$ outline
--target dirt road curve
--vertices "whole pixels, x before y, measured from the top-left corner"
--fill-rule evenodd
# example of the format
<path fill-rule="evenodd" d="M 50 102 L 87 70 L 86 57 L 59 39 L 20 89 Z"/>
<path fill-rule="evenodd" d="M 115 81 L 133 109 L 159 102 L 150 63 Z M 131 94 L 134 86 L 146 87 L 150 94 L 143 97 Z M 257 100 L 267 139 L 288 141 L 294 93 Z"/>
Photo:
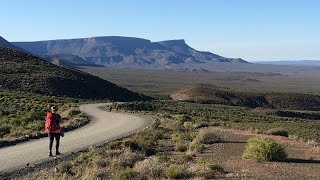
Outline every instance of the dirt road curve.
<path fill-rule="evenodd" d="M 88 125 L 73 131 L 64 134 L 66 135 L 61 140 L 60 152 L 64 154 L 74 152 L 92 145 L 116 139 L 128 135 L 145 128 L 150 125 L 152 121 L 145 118 L 133 115 L 104 111 L 98 108 L 106 104 L 89 104 L 80 106 L 80 110 L 90 116 L 92 120 Z M 29 162 L 30 165 L 48 159 L 48 138 L 41 138 L 40 140 L 35 140 L 9 147 L 1 148 L 0 151 L 0 172 L 10 171 L 11 170 L 26 166 Z"/>

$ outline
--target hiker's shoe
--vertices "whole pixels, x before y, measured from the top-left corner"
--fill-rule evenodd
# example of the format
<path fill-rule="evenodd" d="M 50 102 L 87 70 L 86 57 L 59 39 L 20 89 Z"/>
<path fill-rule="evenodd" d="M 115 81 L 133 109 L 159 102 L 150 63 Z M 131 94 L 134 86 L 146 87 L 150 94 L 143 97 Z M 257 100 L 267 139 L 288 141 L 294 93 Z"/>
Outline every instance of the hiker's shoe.
<path fill-rule="evenodd" d="M 49 151 L 49 157 L 52 157 L 53 156 L 51 151 L 50 153 Z"/>
<path fill-rule="evenodd" d="M 58 151 L 57 150 L 56 155 L 60 155 L 62 154 Z"/>

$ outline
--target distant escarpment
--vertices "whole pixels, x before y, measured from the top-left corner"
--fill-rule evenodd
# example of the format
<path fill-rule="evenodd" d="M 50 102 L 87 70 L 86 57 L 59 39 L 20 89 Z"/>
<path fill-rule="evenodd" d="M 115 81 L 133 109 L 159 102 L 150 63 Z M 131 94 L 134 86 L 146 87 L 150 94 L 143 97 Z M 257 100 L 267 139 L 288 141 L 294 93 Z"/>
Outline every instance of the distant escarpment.
<path fill-rule="evenodd" d="M 107 36 L 105 37 L 99 37 L 76 39 L 53 40 L 29 42 L 13 42 L 14 45 L 25 49 L 39 56 L 52 56 L 66 54 L 77 56 L 83 59 L 83 63 L 89 65 L 96 65 L 139 68 L 179 68 L 192 65 L 202 65 L 204 68 L 206 63 L 225 63 L 229 64 L 240 63 L 248 63 L 240 58 L 228 58 L 217 55 L 210 52 L 198 51 L 186 44 L 184 40 L 173 40 L 156 42 L 152 42 L 149 40 L 138 38 L 111 36 Z M 64 59 L 68 60 L 69 58 Z"/>

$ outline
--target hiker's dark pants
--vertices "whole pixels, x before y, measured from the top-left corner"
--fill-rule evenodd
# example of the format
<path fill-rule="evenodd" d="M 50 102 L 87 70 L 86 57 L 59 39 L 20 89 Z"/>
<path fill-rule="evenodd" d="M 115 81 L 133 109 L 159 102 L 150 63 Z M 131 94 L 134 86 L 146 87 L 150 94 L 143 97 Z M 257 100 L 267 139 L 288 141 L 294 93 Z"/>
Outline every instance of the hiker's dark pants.
<path fill-rule="evenodd" d="M 54 139 L 56 139 L 56 150 L 58 153 L 59 149 L 60 137 L 60 133 L 48 133 L 49 139 L 50 140 L 49 145 L 49 149 L 51 153 L 52 149 Z"/>

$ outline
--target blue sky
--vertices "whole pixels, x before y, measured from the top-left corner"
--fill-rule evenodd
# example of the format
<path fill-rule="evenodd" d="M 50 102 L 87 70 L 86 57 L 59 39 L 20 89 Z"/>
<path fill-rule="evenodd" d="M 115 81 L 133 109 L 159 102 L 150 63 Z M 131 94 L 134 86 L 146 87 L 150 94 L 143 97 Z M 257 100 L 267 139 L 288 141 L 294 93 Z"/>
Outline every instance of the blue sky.
<path fill-rule="evenodd" d="M 315 59 L 320 60 L 320 0 L 314 0 L 160 0 L 56 0 L 2 0 L 0 2 L 1 16 L 0 35 L 10 41 L 27 41 L 84 37 L 120 35 L 145 38 L 154 41 L 173 39 L 185 39 L 189 45 L 199 50 L 204 50 L 228 57 L 240 57 L 249 61 L 262 60 L 296 60 Z"/>

